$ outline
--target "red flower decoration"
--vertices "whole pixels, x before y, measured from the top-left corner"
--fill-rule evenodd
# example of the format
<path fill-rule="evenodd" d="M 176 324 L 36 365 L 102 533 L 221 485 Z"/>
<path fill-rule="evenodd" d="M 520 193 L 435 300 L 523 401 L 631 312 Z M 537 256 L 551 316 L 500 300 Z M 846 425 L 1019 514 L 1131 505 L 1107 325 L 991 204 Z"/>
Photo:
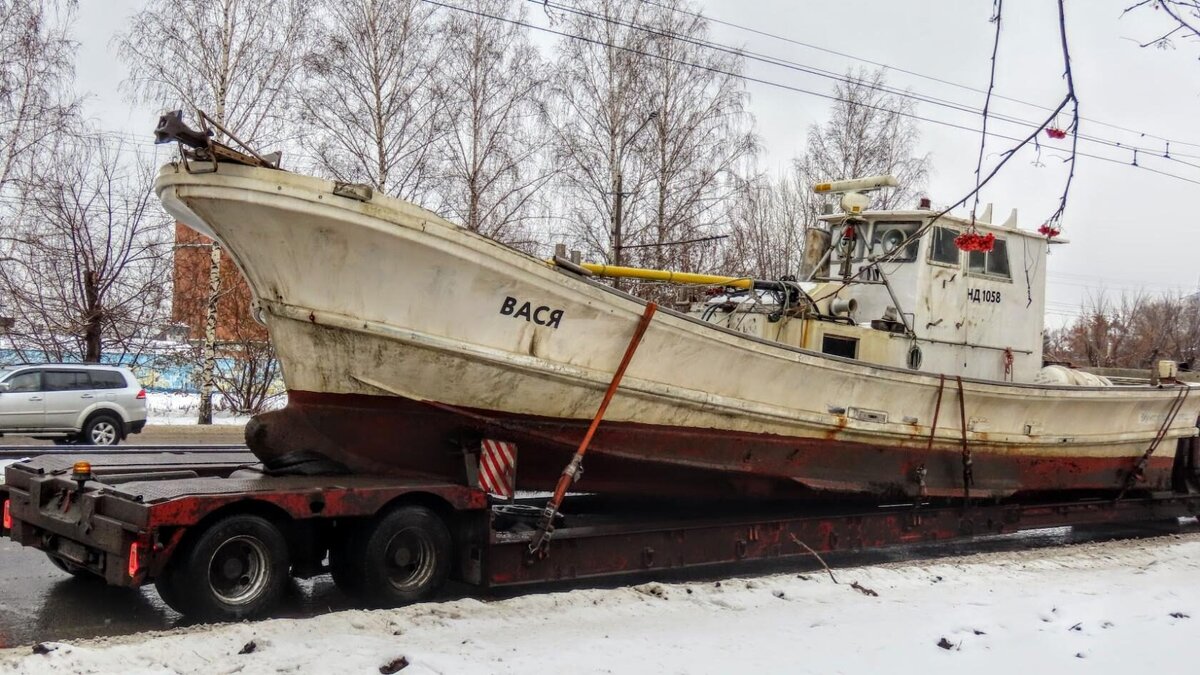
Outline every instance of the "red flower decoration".
<path fill-rule="evenodd" d="M 1053 238 L 1057 236 L 1061 233 L 1061 230 L 1052 226 L 1048 222 L 1038 228 L 1038 232 L 1048 238 Z"/>
<path fill-rule="evenodd" d="M 1055 139 L 1063 139 L 1067 136 L 1067 132 L 1064 130 L 1052 127 L 1048 127 L 1045 131 L 1050 138 Z"/>
<path fill-rule="evenodd" d="M 977 232 L 966 232 L 955 238 L 955 244 L 960 250 L 970 252 L 974 251 L 983 252 L 989 252 L 993 250 L 995 241 L 995 236 L 991 233 L 984 235 Z"/>

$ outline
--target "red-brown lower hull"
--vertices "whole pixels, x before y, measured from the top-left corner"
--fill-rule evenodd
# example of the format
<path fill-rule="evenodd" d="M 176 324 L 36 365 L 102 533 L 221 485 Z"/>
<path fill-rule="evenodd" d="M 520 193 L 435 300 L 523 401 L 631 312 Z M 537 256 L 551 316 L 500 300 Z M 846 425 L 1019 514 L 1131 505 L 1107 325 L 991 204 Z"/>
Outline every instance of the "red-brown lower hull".
<path fill-rule="evenodd" d="M 870 445 L 833 438 L 819 439 L 630 423 L 602 422 L 592 443 L 578 489 L 593 492 L 701 498 L 751 497 L 797 499 L 910 498 L 923 492 L 932 497 L 963 495 L 960 452 Z M 252 451 L 269 465 L 297 450 L 326 457 L 356 472 L 416 476 L 456 481 L 465 480 L 464 449 L 476 449 L 483 436 L 518 443 L 518 489 L 551 490 L 587 428 L 588 422 L 475 410 L 393 397 L 290 391 L 287 408 L 257 416 L 247 428 L 247 441 Z M 974 452 L 972 496 L 1005 496 L 1043 492 L 1117 490 L 1135 461 L 1131 458 L 1029 456 L 1013 452 Z M 1152 458 L 1138 487 L 1155 490 L 1170 489 L 1174 447 L 1163 448 Z M 924 489 L 916 478 L 922 465 L 926 473 Z"/>

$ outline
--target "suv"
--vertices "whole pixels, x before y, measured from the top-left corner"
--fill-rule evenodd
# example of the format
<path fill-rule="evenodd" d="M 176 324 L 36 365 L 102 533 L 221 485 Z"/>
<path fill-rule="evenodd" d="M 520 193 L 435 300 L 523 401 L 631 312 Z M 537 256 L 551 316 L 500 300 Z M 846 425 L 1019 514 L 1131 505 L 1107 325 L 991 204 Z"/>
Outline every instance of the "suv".
<path fill-rule="evenodd" d="M 115 445 L 131 433 L 140 433 L 146 422 L 147 413 L 146 394 L 130 370 L 124 367 L 92 364 L 47 364 L 1 367 L 0 372 L 0 435 L 13 434 L 53 440 L 56 444 L 77 443 L 96 445 Z"/>

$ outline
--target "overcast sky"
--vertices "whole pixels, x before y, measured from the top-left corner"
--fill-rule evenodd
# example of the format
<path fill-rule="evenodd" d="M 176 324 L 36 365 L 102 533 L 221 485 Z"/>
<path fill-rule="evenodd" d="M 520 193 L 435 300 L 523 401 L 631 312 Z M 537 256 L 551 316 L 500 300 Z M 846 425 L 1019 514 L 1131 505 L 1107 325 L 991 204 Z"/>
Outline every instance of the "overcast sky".
<path fill-rule="evenodd" d="M 1072 243 L 1054 248 L 1049 262 L 1048 323 L 1055 326 L 1077 311 L 1084 298 L 1104 288 L 1114 298 L 1124 292 L 1190 292 L 1200 288 L 1200 216 L 1194 210 L 1200 190 L 1200 45 L 1181 43 L 1174 51 L 1137 46 L 1169 27 L 1160 12 L 1146 11 L 1120 18 L 1127 0 L 1068 0 L 1067 25 L 1084 135 L 1154 151 L 1138 153 L 1136 169 L 1131 151 L 1081 140 L 1080 151 L 1116 161 L 1080 157 L 1063 233 Z M 713 25 L 714 41 L 836 72 L 872 65 L 815 49 L 827 49 L 890 66 L 888 83 L 924 97 L 943 99 L 976 108 L 982 106 L 983 94 L 901 72 L 897 69 L 981 89 L 986 88 L 993 33 L 991 2 L 951 0 L 834 2 L 807 0 L 700 0 L 708 16 L 813 46 L 808 47 L 722 25 Z M 77 69 L 79 87 L 90 94 L 88 113 L 100 127 L 146 143 L 158 111 L 129 105 L 117 89 L 126 72 L 111 47 L 111 38 L 145 0 L 82 0 L 77 32 L 80 48 Z M 1055 107 L 1065 92 L 1055 4 L 1052 0 L 1006 0 L 998 65 L 997 94 L 1041 106 Z M 1028 149 L 1013 159 L 984 192 L 983 203 L 994 202 L 997 221 L 1017 207 L 1020 227 L 1035 229 L 1054 211 L 1065 175 L 1060 145 L 1044 136 L 1041 156 Z M 781 170 L 803 149 L 808 125 L 825 120 L 829 100 L 750 82 L 751 107 L 764 148 L 762 167 Z M 927 189 L 935 204 L 954 202 L 973 187 L 979 134 L 921 121 L 921 148 L 932 155 L 933 174 Z M 832 92 L 834 83 L 828 79 L 751 61 L 747 76 L 816 92 Z M 915 113 L 931 119 L 978 129 L 979 117 L 920 102 Z M 993 100 L 993 111 L 1027 120 L 1042 119 L 1046 110 L 1005 100 Z M 991 130 L 1009 136 L 1026 136 L 1028 127 L 993 121 Z M 1002 152 L 1010 142 L 989 138 L 988 153 Z M 543 10 L 533 6 L 529 20 L 545 25 Z M 1170 160 L 1161 157 L 1167 148 L 1162 138 L 1171 139 Z M 1151 169 L 1174 174 L 1194 183 L 1156 174 Z"/>

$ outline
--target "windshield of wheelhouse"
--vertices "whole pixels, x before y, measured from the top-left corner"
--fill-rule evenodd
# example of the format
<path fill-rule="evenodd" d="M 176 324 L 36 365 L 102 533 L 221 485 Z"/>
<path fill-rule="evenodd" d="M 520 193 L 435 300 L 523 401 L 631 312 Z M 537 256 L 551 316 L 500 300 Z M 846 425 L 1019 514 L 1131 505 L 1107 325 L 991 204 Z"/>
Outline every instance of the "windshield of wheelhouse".
<path fill-rule="evenodd" d="M 875 220 L 853 226 L 853 244 L 846 235 L 846 223 L 836 225 L 831 228 L 833 251 L 831 258 L 833 262 L 841 262 L 848 254 L 855 263 L 868 258 L 877 258 L 893 252 L 914 234 L 922 225 L 921 221 Z M 890 261 L 895 262 L 911 262 L 917 259 L 919 244 L 918 240 L 912 240 Z"/>

